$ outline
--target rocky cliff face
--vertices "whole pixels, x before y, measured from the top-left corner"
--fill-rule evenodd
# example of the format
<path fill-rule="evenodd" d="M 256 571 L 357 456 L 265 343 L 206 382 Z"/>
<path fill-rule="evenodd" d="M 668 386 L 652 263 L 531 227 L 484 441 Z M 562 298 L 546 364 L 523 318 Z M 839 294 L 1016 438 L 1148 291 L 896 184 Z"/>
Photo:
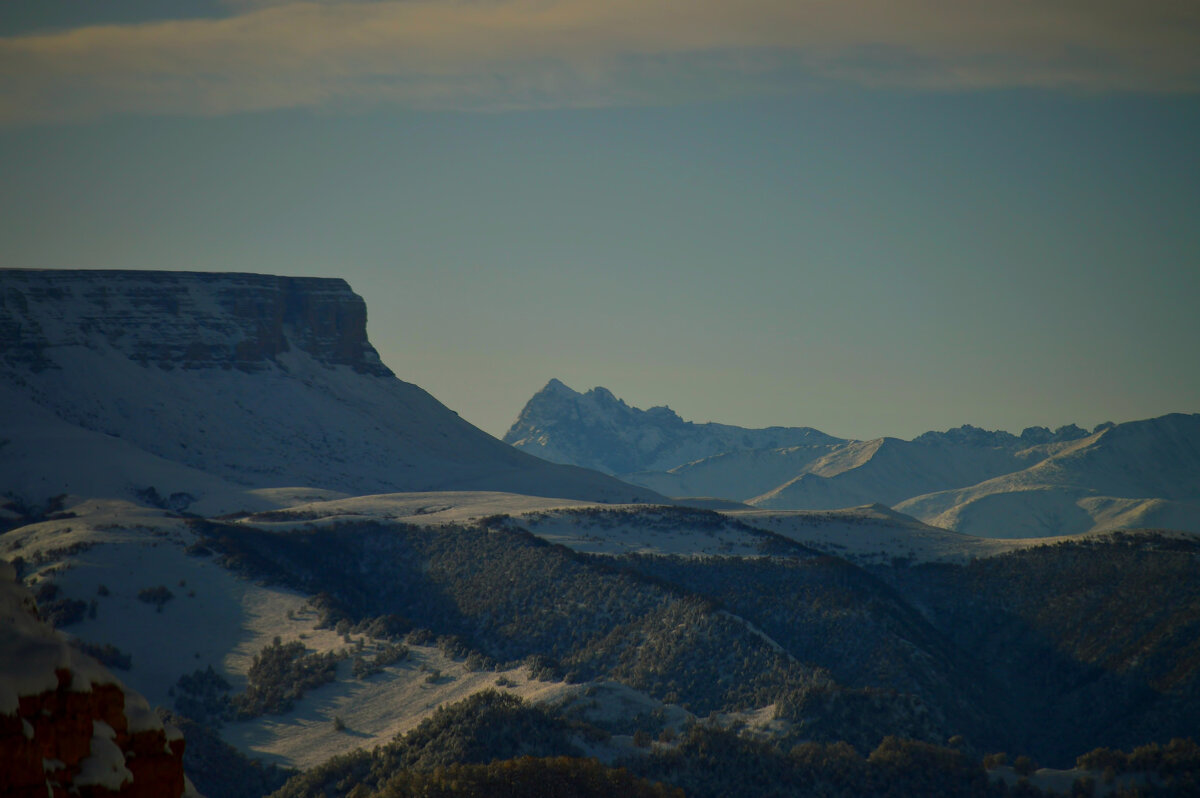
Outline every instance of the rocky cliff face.
<path fill-rule="evenodd" d="M 56 352 L 67 347 L 110 347 L 137 362 L 165 369 L 236 368 L 245 371 L 261 370 L 294 347 L 329 365 L 347 365 L 360 373 L 391 377 L 366 337 L 366 305 L 342 279 L 283 277 L 257 274 L 70 270 L 57 271 L 7 270 L 0 272 L 0 360 L 38 370 L 57 367 Z"/>
<path fill-rule="evenodd" d="M 74 649 L 38 618 L 33 597 L 16 582 L 13 565 L 0 560 L 0 794 L 16 798 L 75 795 L 86 796 L 126 796 L 130 798 L 175 798 L 189 793 L 183 771 L 184 741 L 178 731 L 161 723 L 141 696 L 125 688 L 101 664 Z"/>
<path fill-rule="evenodd" d="M 685 421 L 667 406 L 643 410 L 630 406 L 601 386 L 581 394 L 554 378 L 545 387 L 530 399 L 504 438 L 506 442 L 551 461 L 578 465 L 617 474 L 669 469 L 703 458 L 730 451 L 835 443 L 841 440 L 806 427 L 752 429 L 713 423 L 698 424 Z"/>

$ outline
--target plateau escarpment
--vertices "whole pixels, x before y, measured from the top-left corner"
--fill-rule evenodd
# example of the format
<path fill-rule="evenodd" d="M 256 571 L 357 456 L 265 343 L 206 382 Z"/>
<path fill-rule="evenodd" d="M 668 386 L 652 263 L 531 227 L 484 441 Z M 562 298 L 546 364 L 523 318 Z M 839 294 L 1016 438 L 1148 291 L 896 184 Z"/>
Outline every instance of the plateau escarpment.
<path fill-rule="evenodd" d="M 23 365 L 32 369 L 60 368 L 55 354 L 68 347 L 109 348 L 138 363 L 166 369 L 235 368 L 245 371 L 262 371 L 294 347 L 327 365 L 347 365 L 359 373 L 392 376 L 366 337 L 366 305 L 343 280 L 232 273 L 221 275 L 175 272 L 60 270 L 5 270 L 0 281 L 0 358 L 9 366 Z"/>
<path fill-rule="evenodd" d="M 654 493 L 584 469 L 552 464 L 512 449 L 469 424 L 418 387 L 395 378 L 366 338 L 366 305 L 343 280 L 224 273 L 0 270 L 0 432 L 6 456 L 1 468 L 7 493 L 30 505 L 63 493 L 161 499 L 173 507 L 224 511 L 248 508 L 245 489 L 305 486 L 359 494 L 402 490 L 489 489 L 601 501 L 655 499 Z"/>

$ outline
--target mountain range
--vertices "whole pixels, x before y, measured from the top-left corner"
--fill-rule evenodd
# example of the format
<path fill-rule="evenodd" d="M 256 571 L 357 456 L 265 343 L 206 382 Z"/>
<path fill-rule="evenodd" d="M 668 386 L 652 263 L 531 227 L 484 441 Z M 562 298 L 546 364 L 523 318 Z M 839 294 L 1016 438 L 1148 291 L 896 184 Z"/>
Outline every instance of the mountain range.
<path fill-rule="evenodd" d="M 1195 415 L 1084 429 L 1028 430 L 1017 436 L 965 427 L 908 440 L 843 441 L 805 427 L 761 430 L 685 422 L 667 408 L 637 411 L 600 388 L 583 395 L 553 381 L 519 421 L 522 452 L 479 431 L 382 365 L 365 335 L 366 306 L 343 281 L 241 274 L 0 270 L 0 795 L 52 794 L 303 798 L 490 795 L 823 796 L 1031 795 L 1136 788 L 1154 795 L 1195 794 L 1199 774 L 1200 664 L 1200 536 L 1185 531 L 1195 499 Z M 1097 521 L 1179 520 L 1175 530 L 1100 531 Z M 975 536 L 949 527 L 996 522 L 995 536 Z M 608 471 L 540 459 L 552 449 Z M 733 497 L 719 502 L 685 499 L 696 492 Z M 1048 507 L 1081 528 L 1068 535 Z M 819 508 L 789 509 L 795 495 Z"/>
<path fill-rule="evenodd" d="M 924 434 L 910 441 L 888 437 L 865 441 L 838 439 L 808 427 L 755 429 L 686 422 L 667 408 L 638 409 L 629 406 L 602 387 L 580 394 L 554 379 L 529 401 L 504 439 L 516 447 L 554 461 L 603 468 L 625 480 L 670 496 L 719 497 L 766 509 L 836 509 L 880 502 L 936 526 L 976 535 L 1037 537 L 1121 528 L 1159 527 L 1200 531 L 1200 414 L 1174 414 L 1142 421 L 1099 425 L 1091 433 L 1072 424 L 1055 430 L 1032 426 L 1018 435 L 968 426 Z"/>

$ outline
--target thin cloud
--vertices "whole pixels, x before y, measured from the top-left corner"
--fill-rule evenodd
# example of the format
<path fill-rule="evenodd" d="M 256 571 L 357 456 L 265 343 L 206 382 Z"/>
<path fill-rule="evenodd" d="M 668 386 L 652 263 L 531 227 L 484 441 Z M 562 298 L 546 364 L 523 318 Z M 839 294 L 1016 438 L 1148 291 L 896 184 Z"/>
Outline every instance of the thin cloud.
<path fill-rule="evenodd" d="M 227 17 L 88 27 L 49 34 L 0 39 L 0 122 L 78 119 L 120 112 L 212 115 L 285 108 L 333 108 L 390 104 L 419 108 L 480 110 L 666 103 L 789 90 L 832 83 L 872 87 L 951 91 L 1024 87 L 1086 92 L 1200 92 L 1200 5 L 1172 0 L 1009 0 L 1002 2 L 919 0 L 606 0 L 420 0 L 360 2 L 282 2 L 278 0 L 226 0 Z"/>

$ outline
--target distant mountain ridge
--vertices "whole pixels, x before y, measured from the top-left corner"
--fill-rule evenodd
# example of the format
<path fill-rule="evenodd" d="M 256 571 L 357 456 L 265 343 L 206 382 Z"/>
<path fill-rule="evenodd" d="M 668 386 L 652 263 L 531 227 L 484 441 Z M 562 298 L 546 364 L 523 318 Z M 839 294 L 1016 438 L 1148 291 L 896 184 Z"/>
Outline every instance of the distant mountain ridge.
<path fill-rule="evenodd" d="M 0 471 L 7 492 L 33 503 L 61 493 L 137 497 L 151 488 L 179 509 L 206 498 L 252 489 L 302 486 L 358 493 L 419 489 L 489 489 L 605 501 L 628 501 L 656 495 L 595 472 L 549 463 L 516 451 L 469 424 L 417 386 L 396 379 L 366 338 L 366 303 L 342 280 L 231 273 L 53 270 L 0 270 L 0 435 L 5 452 Z"/>
<path fill-rule="evenodd" d="M 988 536 L 1006 536 L 1014 526 L 1063 534 L 1118 528 L 1162 528 L 1200 531 L 1200 414 L 1171 414 L 1162 417 L 1102 427 L 1090 435 L 1062 447 L 1027 468 L 957 489 L 913 497 L 894 506 L 932 524 Z"/>
<path fill-rule="evenodd" d="M 1027 428 L 1019 435 L 966 425 L 944 431 L 929 431 L 909 441 L 893 438 L 860 441 L 839 439 L 809 428 L 744 429 L 715 424 L 689 424 L 665 407 L 644 411 L 630 407 L 601 387 L 580 395 L 555 380 L 528 402 L 506 439 L 518 447 L 559 462 L 599 463 L 622 479 L 671 496 L 714 496 L 769 509 L 827 510 L 881 502 L 933 525 L 977 535 L 1035 537 L 1147 526 L 1200 531 L 1200 415 L 1177 414 L 1136 422 L 1099 424 L 1091 433 L 1075 425 Z"/>
<path fill-rule="evenodd" d="M 584 393 L 576 392 L 557 379 L 551 379 L 526 405 L 503 439 L 517 448 L 551 461 L 579 465 L 613 474 L 652 470 L 665 470 L 678 465 L 736 449 L 754 449 L 838 443 L 842 440 L 808 427 L 751 429 L 715 423 L 697 423 L 685 421 L 667 406 L 657 406 L 644 411 L 630 406 L 601 386 Z"/>

